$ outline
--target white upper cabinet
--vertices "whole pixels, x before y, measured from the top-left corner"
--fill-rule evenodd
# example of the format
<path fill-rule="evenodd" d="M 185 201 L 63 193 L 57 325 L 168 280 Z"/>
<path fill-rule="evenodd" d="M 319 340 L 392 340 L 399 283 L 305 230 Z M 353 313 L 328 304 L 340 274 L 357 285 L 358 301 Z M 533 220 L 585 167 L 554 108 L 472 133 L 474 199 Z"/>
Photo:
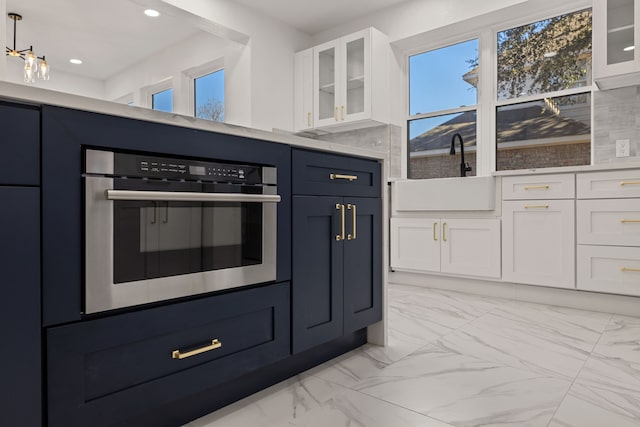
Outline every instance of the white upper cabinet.
<path fill-rule="evenodd" d="M 307 66 L 296 65 L 296 99 L 307 99 L 305 95 L 310 90 L 313 98 L 312 119 L 308 121 L 309 115 L 305 107 L 296 105 L 296 131 L 314 128 L 347 130 L 377 124 L 389 122 L 389 44 L 385 35 L 372 27 L 313 48 L 312 73 L 307 75 L 311 80 L 297 76 L 300 69 L 304 68 L 304 73 L 308 72 Z M 296 61 L 303 61 L 298 55 Z M 296 55 L 306 54 L 306 50 Z"/>
<path fill-rule="evenodd" d="M 295 60 L 295 80 L 294 121 L 295 131 L 299 132 L 311 129 L 313 128 L 313 107 L 313 57 L 314 53 L 312 48 L 296 53 Z"/>
<path fill-rule="evenodd" d="M 593 3 L 593 33 L 594 79 L 600 89 L 607 89 L 640 84 L 640 54 L 636 52 L 640 38 L 638 22 L 640 14 L 640 0 L 598 0 Z"/>

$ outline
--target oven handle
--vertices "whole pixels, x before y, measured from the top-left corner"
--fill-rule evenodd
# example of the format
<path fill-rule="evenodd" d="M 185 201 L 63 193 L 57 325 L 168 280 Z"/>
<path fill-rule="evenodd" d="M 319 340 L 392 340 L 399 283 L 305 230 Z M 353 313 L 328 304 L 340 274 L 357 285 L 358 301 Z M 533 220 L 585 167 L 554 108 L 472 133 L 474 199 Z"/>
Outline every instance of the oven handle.
<path fill-rule="evenodd" d="M 199 202 L 203 201 L 224 202 L 247 202 L 270 203 L 277 203 L 281 201 L 281 195 L 246 194 L 232 193 L 210 193 L 188 192 L 172 192 L 150 191 L 122 190 L 115 190 L 111 189 L 106 191 L 106 198 L 109 200 L 134 200 L 138 201 L 142 200 L 161 201 L 188 201 Z"/>

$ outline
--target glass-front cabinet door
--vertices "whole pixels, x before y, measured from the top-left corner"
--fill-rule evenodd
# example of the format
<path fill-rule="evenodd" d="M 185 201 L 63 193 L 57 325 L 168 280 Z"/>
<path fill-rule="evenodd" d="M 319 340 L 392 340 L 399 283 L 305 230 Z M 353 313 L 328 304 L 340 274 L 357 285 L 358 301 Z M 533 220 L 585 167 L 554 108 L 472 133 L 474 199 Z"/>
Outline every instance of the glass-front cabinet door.
<path fill-rule="evenodd" d="M 319 46 L 314 49 L 314 110 L 315 114 L 314 121 L 315 126 L 321 126 L 330 125 L 338 122 L 338 106 L 339 102 L 338 97 L 338 78 L 339 64 L 338 64 L 340 45 L 339 46 L 339 39 Z"/>
<path fill-rule="evenodd" d="M 315 109 L 314 126 L 318 127 L 339 124 L 369 118 L 371 106 L 371 77 L 370 30 L 368 29 L 321 45 L 314 48 L 314 81 Z"/>
<path fill-rule="evenodd" d="M 369 71 L 371 58 L 369 45 L 370 41 L 368 30 L 353 35 L 343 39 L 344 43 L 343 59 L 344 63 L 343 70 L 343 77 L 344 96 L 343 103 L 340 107 L 340 121 L 350 121 L 363 119 L 369 116 L 370 112 L 371 80 Z"/>
<path fill-rule="evenodd" d="M 640 77 L 629 74 L 640 72 L 640 64 L 639 55 L 636 51 L 640 37 L 639 29 L 637 24 L 640 13 L 640 2 L 636 0 L 603 0 L 594 2 L 593 8 L 595 76 L 595 80 L 602 89 L 640 83 Z M 618 78 L 613 82 L 611 78 Z"/>

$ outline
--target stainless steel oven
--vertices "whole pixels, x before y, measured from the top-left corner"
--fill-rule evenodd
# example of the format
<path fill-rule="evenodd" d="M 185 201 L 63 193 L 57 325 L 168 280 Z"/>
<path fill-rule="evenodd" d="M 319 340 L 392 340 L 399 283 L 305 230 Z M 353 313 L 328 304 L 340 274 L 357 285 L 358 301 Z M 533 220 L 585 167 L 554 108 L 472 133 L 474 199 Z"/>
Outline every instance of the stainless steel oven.
<path fill-rule="evenodd" d="M 85 150 L 85 313 L 93 313 L 112 309 L 270 281 L 276 279 L 276 205 L 280 200 L 277 190 L 275 167 L 184 159 L 96 150 Z"/>

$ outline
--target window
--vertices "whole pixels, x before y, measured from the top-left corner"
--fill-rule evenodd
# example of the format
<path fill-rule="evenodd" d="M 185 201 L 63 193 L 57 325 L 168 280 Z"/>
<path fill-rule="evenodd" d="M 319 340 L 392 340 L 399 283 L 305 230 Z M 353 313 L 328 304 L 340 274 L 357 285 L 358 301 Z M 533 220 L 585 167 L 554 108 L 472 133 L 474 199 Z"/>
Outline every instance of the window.
<path fill-rule="evenodd" d="M 222 69 L 194 79 L 194 117 L 215 121 L 224 122 L 224 70 Z"/>
<path fill-rule="evenodd" d="M 581 165 L 590 164 L 591 104 L 591 42 L 592 38 L 591 9 L 563 15 L 502 31 L 497 34 L 497 50 L 496 169 L 502 170 Z"/>
<path fill-rule="evenodd" d="M 173 97 L 173 89 L 169 88 L 152 94 L 151 98 L 152 100 L 152 109 L 160 111 L 171 112 L 173 111 L 173 107 L 172 103 Z"/>
<path fill-rule="evenodd" d="M 478 38 L 464 42 L 411 56 L 409 60 L 409 105 L 408 138 L 408 177 L 416 179 L 446 177 L 459 175 L 461 159 L 460 145 L 456 140 L 455 155 L 449 154 L 454 134 L 460 134 L 464 140 L 465 162 L 471 164 L 472 170 L 468 175 L 475 175 L 477 122 L 476 111 L 478 100 L 477 90 L 479 65 L 478 54 Z"/>

